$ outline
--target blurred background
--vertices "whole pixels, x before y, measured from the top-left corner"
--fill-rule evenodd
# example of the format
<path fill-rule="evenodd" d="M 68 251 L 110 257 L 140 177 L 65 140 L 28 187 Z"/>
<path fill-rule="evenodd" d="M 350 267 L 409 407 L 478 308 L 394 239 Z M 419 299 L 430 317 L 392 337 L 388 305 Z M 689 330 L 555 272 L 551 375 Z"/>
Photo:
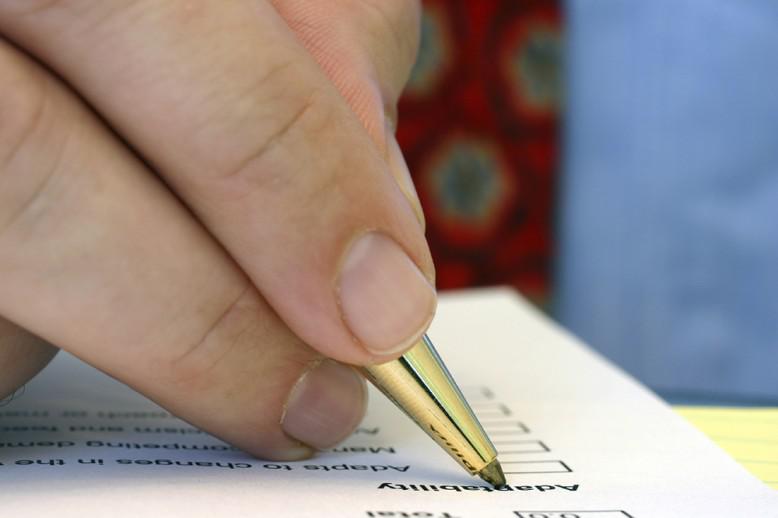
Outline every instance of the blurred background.
<path fill-rule="evenodd" d="M 424 208 L 441 290 L 493 285 L 511 285 L 584 340 L 672 402 L 778 405 L 778 4 L 769 0 L 659 0 L 637 3 L 626 0 L 483 0 L 425 0 L 420 54 L 401 104 L 398 135 Z"/>

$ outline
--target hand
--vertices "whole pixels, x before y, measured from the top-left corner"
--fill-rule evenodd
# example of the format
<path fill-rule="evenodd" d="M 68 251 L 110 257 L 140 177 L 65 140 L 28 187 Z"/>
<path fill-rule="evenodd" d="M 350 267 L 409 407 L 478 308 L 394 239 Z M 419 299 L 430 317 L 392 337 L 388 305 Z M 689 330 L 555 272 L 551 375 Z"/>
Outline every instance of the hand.
<path fill-rule="evenodd" d="M 0 380 L 7 393 L 47 361 L 51 349 L 33 334 L 72 353 L 140 391 L 175 414 L 259 457 L 289 460 L 303 458 L 344 438 L 361 419 L 365 403 L 364 383 L 355 370 L 327 358 L 351 364 L 381 362 L 398 356 L 422 334 L 434 312 L 433 270 L 415 192 L 391 131 L 397 98 L 413 62 L 418 36 L 418 6 L 411 0 L 276 0 L 188 1 L 0 0 L 0 117 L 0 314 L 11 322 L 0 321 Z"/>

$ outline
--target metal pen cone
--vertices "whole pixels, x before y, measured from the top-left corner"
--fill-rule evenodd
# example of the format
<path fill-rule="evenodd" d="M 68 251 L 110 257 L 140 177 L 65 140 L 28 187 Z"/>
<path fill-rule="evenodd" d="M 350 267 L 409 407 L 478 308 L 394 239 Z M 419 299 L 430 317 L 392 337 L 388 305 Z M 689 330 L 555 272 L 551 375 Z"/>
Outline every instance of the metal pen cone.
<path fill-rule="evenodd" d="M 367 378 L 425 431 L 436 442 L 472 475 L 479 474 L 496 459 L 496 450 L 426 335 L 418 343 L 397 360 L 378 365 L 362 368 Z"/>
<path fill-rule="evenodd" d="M 499 461 L 495 459 L 478 473 L 479 477 L 497 489 L 504 487 L 506 484 L 506 479 Z"/>

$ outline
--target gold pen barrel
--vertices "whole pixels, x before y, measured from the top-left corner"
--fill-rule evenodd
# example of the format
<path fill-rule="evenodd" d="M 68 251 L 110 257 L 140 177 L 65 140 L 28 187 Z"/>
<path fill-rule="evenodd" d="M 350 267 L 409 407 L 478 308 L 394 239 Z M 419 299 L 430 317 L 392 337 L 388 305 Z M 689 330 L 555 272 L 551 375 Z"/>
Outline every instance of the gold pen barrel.
<path fill-rule="evenodd" d="M 471 474 L 479 474 L 495 461 L 497 452 L 428 338 L 425 334 L 420 341 L 400 358 L 383 364 L 362 368 L 369 380 L 424 430 L 434 440 Z"/>

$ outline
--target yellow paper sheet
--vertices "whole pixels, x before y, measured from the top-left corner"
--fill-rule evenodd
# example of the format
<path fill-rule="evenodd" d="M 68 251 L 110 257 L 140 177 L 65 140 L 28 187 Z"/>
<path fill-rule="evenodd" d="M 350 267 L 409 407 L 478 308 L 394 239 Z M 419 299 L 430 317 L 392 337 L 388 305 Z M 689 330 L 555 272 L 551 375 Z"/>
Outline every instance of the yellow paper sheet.
<path fill-rule="evenodd" d="M 717 407 L 675 407 L 676 411 L 686 418 L 758 478 L 773 488 L 778 490 L 778 408 L 739 408 Z"/>

